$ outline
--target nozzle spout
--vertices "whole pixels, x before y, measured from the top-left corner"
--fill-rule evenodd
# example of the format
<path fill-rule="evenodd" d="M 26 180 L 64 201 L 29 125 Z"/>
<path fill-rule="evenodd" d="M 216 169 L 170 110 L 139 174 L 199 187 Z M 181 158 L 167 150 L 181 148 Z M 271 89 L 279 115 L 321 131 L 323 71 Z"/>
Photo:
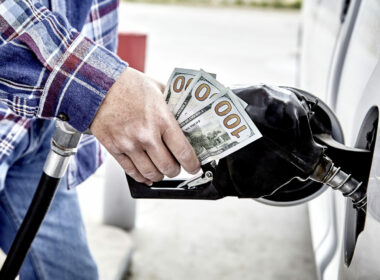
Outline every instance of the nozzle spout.
<path fill-rule="evenodd" d="M 332 189 L 340 191 L 344 196 L 349 198 L 352 200 L 354 207 L 363 211 L 366 212 L 367 197 L 366 190 L 363 185 L 363 183 L 358 181 L 349 174 L 345 173 L 340 167 L 335 166 L 331 159 L 324 155 L 321 160 L 317 167 L 315 168 L 314 172 L 310 177 L 312 180 L 323 183 L 331 187 Z"/>

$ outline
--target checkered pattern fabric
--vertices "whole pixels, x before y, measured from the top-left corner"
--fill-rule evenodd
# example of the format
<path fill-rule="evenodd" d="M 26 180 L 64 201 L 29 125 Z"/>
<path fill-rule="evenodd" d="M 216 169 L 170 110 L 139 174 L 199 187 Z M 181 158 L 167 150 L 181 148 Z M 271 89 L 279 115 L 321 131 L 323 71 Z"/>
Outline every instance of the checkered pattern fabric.
<path fill-rule="evenodd" d="M 23 137 L 34 118 L 53 119 L 62 114 L 66 115 L 70 124 L 80 131 L 85 131 L 89 126 L 106 94 L 115 81 L 128 65 L 113 53 L 116 47 L 117 33 L 117 14 L 118 0 L 0 0 L 0 157 L 0 161 L 10 154 L 19 140 Z M 69 182 L 71 186 L 79 183 L 95 170 L 102 161 L 102 153 L 98 143 L 91 137 L 84 137 L 76 158 L 70 168 L 71 178 Z"/>

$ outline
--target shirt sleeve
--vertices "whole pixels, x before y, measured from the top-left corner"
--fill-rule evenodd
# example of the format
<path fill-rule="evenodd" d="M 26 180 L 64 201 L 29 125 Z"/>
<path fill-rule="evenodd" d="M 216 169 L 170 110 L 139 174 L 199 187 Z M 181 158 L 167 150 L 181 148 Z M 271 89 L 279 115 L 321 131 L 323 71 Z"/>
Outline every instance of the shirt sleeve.
<path fill-rule="evenodd" d="M 127 66 L 117 55 L 80 34 L 75 28 L 71 27 L 65 18 L 58 14 L 52 12 L 38 2 L 31 0 L 0 0 L 0 100 L 17 114 L 25 117 L 52 118 L 63 115 L 73 127 L 80 131 L 85 131 L 90 125 L 98 109 L 109 89 Z"/>

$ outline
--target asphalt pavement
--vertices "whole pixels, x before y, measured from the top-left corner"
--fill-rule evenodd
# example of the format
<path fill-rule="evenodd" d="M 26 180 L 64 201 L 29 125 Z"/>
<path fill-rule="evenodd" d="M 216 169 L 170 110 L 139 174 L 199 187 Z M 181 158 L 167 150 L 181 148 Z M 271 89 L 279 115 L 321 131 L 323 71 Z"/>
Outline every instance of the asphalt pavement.
<path fill-rule="evenodd" d="M 293 280 L 316 279 L 308 222 L 307 209 L 304 205 L 286 208 L 273 207 L 261 204 L 253 200 L 229 198 L 214 202 L 206 201 L 184 201 L 150 200 L 138 201 L 137 216 L 137 224 L 132 236 L 135 246 L 130 279 L 137 280 L 205 279 L 209 280 L 246 279 L 270 279 Z M 206 71 L 216 73 L 219 81 L 226 85 L 264 83 L 294 86 L 296 79 L 296 69 L 298 24 L 300 17 L 298 12 L 246 9 L 214 8 L 149 4 L 121 3 L 121 31 L 143 32 L 148 34 L 148 41 L 146 73 L 165 83 L 174 67 L 202 68 Z"/>

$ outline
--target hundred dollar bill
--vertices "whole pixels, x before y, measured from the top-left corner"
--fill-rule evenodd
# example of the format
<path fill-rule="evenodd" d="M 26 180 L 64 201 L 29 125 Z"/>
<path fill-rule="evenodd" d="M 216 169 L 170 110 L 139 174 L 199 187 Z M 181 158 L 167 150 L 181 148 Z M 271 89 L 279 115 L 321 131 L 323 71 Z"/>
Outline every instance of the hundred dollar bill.
<path fill-rule="evenodd" d="M 181 97 L 183 92 L 187 89 L 197 75 L 200 75 L 200 71 L 196 70 L 180 68 L 175 68 L 170 77 L 164 93 L 164 97 L 167 104 L 169 108 L 172 112 L 176 106 L 178 101 Z"/>
<path fill-rule="evenodd" d="M 227 89 L 221 84 L 217 81 L 209 74 L 201 70 L 200 75 L 193 79 L 193 80 L 178 102 L 176 107 L 173 112 L 174 112 L 175 117 L 179 123 L 183 121 L 195 113 L 206 104 L 227 92 Z"/>
<path fill-rule="evenodd" d="M 210 102 L 199 111 L 179 124 L 194 149 L 202 165 L 214 160 L 217 160 L 226 156 L 260 138 L 261 134 L 244 109 L 241 104 L 237 101 L 227 92 L 212 102 Z"/>

